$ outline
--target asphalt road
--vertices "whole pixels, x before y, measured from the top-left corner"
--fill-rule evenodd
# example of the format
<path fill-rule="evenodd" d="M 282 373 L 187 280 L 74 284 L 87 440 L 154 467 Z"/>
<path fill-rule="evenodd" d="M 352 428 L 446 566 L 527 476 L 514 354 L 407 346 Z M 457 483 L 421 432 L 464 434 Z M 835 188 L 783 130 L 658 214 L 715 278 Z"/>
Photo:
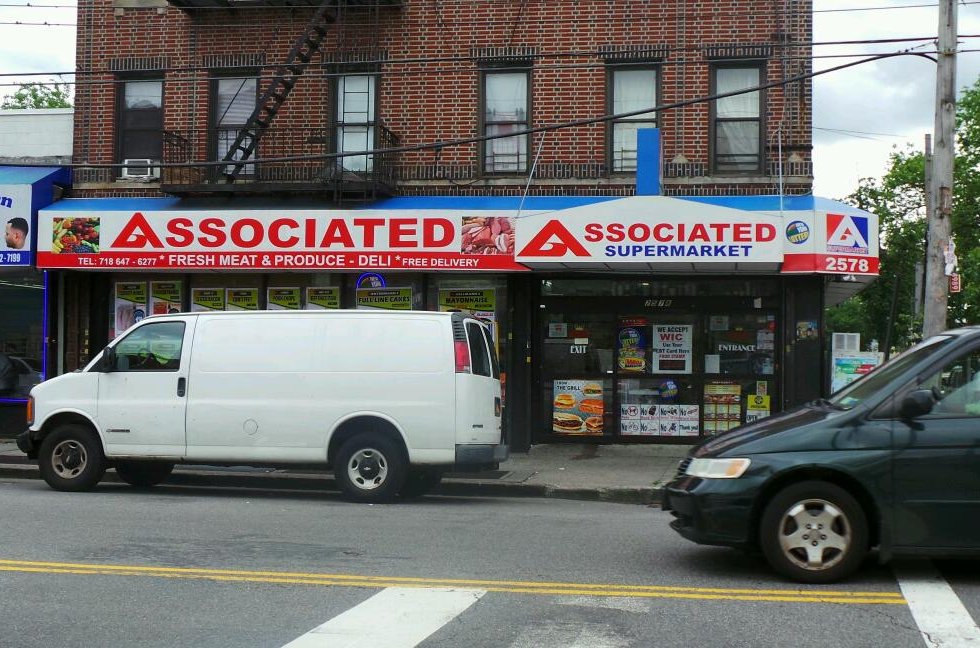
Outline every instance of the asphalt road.
<path fill-rule="evenodd" d="M 550 499 L 433 497 L 392 505 L 360 505 L 343 502 L 335 493 L 168 487 L 143 492 L 110 483 L 84 494 L 56 493 L 38 480 L 0 480 L 0 647 L 187 646 L 319 646 L 569 648 L 732 646 L 879 646 L 920 648 L 928 645 L 892 571 L 869 561 L 853 580 L 835 586 L 798 586 L 774 576 L 760 559 L 733 550 L 699 547 L 683 540 L 667 527 L 669 517 L 654 507 Z M 940 565 L 957 598 L 975 619 L 980 612 L 980 569 L 970 562 Z"/>

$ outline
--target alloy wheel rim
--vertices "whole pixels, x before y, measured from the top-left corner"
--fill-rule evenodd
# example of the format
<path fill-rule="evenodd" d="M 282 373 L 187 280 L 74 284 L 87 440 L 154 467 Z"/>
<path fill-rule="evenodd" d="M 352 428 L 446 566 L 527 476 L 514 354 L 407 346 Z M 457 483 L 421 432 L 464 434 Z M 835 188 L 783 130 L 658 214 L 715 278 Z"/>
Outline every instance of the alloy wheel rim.
<path fill-rule="evenodd" d="M 56 445 L 52 453 L 51 465 L 53 469 L 58 476 L 64 479 L 73 479 L 78 477 L 85 469 L 87 465 L 87 452 L 82 444 L 74 440 L 65 440 Z"/>
<path fill-rule="evenodd" d="M 779 527 L 779 544 L 784 556 L 795 566 L 810 571 L 821 571 L 829 569 L 840 563 L 849 552 L 853 540 L 851 526 L 847 517 L 836 505 L 824 499 L 807 499 L 796 503 L 787 510 L 782 517 Z"/>
<path fill-rule="evenodd" d="M 350 481 L 362 490 L 375 490 L 385 483 L 388 473 L 388 463 L 385 456 L 377 450 L 372 448 L 364 448 L 354 453 L 347 465 L 347 473 Z"/>

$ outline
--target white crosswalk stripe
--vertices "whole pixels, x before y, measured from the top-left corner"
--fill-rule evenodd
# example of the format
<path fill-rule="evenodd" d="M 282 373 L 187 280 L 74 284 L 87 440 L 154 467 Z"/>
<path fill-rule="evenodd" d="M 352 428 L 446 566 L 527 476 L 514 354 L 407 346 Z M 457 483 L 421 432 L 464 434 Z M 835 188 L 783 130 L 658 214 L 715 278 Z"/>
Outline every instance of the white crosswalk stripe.
<path fill-rule="evenodd" d="M 471 606 L 485 594 L 484 590 L 445 588 L 388 588 L 290 642 L 283 648 L 362 648 L 366 646 L 383 646 L 387 648 L 413 648 Z"/>
<path fill-rule="evenodd" d="M 929 648 L 947 647 L 951 648 L 980 647 L 980 629 L 960 599 L 938 571 L 927 560 L 913 563 L 894 564 L 894 570 L 903 595 L 926 644 Z"/>

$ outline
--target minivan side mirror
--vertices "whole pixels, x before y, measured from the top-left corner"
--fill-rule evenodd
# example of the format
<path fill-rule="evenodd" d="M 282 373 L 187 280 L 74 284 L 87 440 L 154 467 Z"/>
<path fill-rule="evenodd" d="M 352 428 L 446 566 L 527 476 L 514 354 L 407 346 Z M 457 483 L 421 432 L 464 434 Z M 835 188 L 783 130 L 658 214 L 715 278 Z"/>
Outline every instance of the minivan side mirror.
<path fill-rule="evenodd" d="M 904 397 L 899 408 L 899 416 L 904 419 L 913 419 L 931 412 L 935 403 L 935 399 L 932 391 L 928 389 L 919 389 L 911 392 Z"/>
<path fill-rule="evenodd" d="M 116 369 L 117 361 L 115 350 L 113 347 L 106 347 L 103 352 L 100 369 L 101 371 L 106 373 L 114 371 Z"/>

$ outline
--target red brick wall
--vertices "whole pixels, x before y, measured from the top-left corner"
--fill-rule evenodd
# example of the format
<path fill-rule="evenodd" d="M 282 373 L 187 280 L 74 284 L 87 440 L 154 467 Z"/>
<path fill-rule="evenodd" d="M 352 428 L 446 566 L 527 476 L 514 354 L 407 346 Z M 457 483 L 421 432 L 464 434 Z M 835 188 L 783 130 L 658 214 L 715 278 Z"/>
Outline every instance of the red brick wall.
<path fill-rule="evenodd" d="M 709 94 L 709 63 L 704 46 L 726 44 L 768 45 L 767 82 L 809 72 L 812 0 L 735 0 L 717 2 L 593 0 L 535 2 L 454 0 L 405 0 L 401 9 L 385 8 L 377 14 L 346 9 L 331 29 L 320 52 L 327 58 L 339 51 L 386 51 L 389 62 L 381 66 L 379 118 L 407 145 L 478 136 L 479 67 L 471 57 L 473 48 L 508 47 L 534 50 L 531 125 L 538 126 L 601 116 L 606 111 L 606 70 L 599 49 L 643 44 L 667 48 L 661 71 L 660 104 L 696 99 Z M 164 96 L 165 128 L 183 132 L 202 131 L 208 126 L 210 72 L 202 66 L 205 56 L 264 56 L 267 75 L 282 61 L 311 16 L 313 9 L 209 9 L 186 13 L 174 7 L 114 10 L 111 0 L 83 0 L 79 3 L 77 59 L 79 85 L 76 96 L 75 162 L 108 163 L 114 160 L 115 84 L 119 59 L 165 57 L 167 66 Z M 582 193 L 584 182 L 594 193 L 629 194 L 635 180 L 628 176 L 597 184 L 606 162 L 606 126 L 594 124 L 548 132 L 538 164 L 601 170 L 565 187 L 537 188 L 538 193 Z M 805 164 L 810 161 L 811 85 L 808 80 L 794 87 L 769 89 L 766 109 L 766 138 L 774 161 L 778 125 L 784 151 L 795 151 Z M 699 103 L 660 113 L 664 162 L 683 156 L 695 168 L 709 174 L 709 104 Z M 292 129 L 326 126 L 334 102 L 322 57 L 317 57 L 276 118 L 273 127 Z M 407 171 L 433 165 L 459 169 L 455 177 L 473 177 L 477 183 L 465 191 L 479 193 L 484 186 L 475 175 L 479 146 L 471 144 L 441 150 L 400 153 L 399 164 Z M 705 177 L 703 186 L 673 186 L 672 193 L 736 192 L 753 194 L 776 185 L 773 177 L 760 177 L 756 187 L 741 182 L 726 188 L 718 177 Z M 404 194 L 463 191 L 451 185 L 447 188 L 405 186 Z M 412 63 L 398 62 L 419 57 L 445 60 Z M 792 186 L 793 191 L 809 191 L 806 182 Z M 88 195 L 109 194 L 93 187 L 83 192 Z M 203 161 L 206 154 L 199 145 L 193 154 Z M 532 158 L 542 137 L 533 137 Z M 522 187 L 526 179 L 514 178 L 513 187 Z"/>

